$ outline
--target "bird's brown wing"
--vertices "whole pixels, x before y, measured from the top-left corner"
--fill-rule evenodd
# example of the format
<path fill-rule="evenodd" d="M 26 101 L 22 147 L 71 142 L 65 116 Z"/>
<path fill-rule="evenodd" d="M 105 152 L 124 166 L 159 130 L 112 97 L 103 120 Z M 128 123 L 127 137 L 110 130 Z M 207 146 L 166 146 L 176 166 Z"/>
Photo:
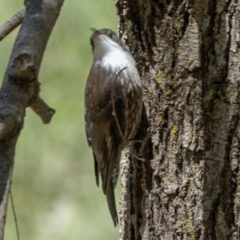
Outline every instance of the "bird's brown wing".
<path fill-rule="evenodd" d="M 99 171 L 101 176 L 103 192 L 106 194 L 111 184 L 114 168 L 118 166 L 123 145 L 123 140 L 119 131 L 119 127 L 124 133 L 125 129 L 125 111 L 124 94 L 122 86 L 119 85 L 119 79 L 116 79 L 116 74 L 110 74 L 104 69 L 97 64 L 92 67 L 87 83 L 85 94 L 85 121 L 86 133 L 89 145 L 92 147 L 95 161 L 95 172 L 97 185 L 99 181 Z M 118 124 L 115 122 L 117 117 Z"/>
<path fill-rule="evenodd" d="M 93 66 L 88 79 L 85 94 L 85 121 L 86 133 L 89 145 L 92 147 L 94 157 L 95 169 L 95 173 L 97 185 L 99 184 L 99 172 L 101 177 L 103 191 L 107 198 L 108 205 L 115 227 L 118 222 L 116 207 L 114 190 L 117 181 L 119 169 L 119 164 L 124 141 L 121 132 L 122 131 L 124 135 L 126 122 L 125 115 L 125 109 L 126 105 L 123 99 L 126 99 L 123 87 L 119 82 L 120 79 L 116 79 L 117 74 L 110 74 L 103 69 L 98 65 L 93 65 Z"/>

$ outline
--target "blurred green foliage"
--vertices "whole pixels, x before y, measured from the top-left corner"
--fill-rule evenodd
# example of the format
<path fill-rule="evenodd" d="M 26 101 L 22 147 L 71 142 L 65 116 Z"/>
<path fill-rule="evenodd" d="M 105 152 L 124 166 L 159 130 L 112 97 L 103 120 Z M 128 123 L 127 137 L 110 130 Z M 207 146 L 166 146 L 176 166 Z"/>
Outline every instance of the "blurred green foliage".
<path fill-rule="evenodd" d="M 26 240 L 64 240 L 68 239 L 75 240 L 109 240 L 118 239 L 118 228 L 114 228 L 107 206 L 105 197 L 102 193 L 101 188 L 96 188 L 93 166 L 92 154 L 86 143 L 84 128 L 84 96 L 84 86 L 92 61 L 92 56 L 89 38 L 91 34 L 90 27 L 99 28 L 110 28 L 117 31 L 117 18 L 116 11 L 113 1 L 107 0 L 89 0 L 85 1 L 73 0 L 66 0 L 47 46 L 41 67 L 39 79 L 41 83 L 41 96 L 47 103 L 57 111 L 50 125 L 43 125 L 41 121 L 31 110 L 27 110 L 24 127 L 17 144 L 12 188 L 20 233 L 20 238 Z M 23 7 L 23 0 L 0 0 L 0 23 L 1 25 Z M 3 77 L 18 28 L 0 43 L 0 70 Z M 12 210 L 9 202 L 5 236 L 5 240 L 12 240 L 17 239 Z M 117 190 L 117 203 L 119 198 L 119 190 Z"/>

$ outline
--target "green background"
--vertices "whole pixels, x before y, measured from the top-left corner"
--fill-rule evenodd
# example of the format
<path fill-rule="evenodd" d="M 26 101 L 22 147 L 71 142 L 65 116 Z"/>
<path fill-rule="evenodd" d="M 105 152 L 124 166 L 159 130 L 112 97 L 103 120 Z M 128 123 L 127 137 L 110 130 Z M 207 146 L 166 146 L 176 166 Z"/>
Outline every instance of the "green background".
<path fill-rule="evenodd" d="M 117 15 L 113 1 L 107 0 L 89 0 L 85 1 L 73 0 L 66 0 L 47 46 L 41 67 L 39 78 L 41 85 L 41 97 L 53 108 L 57 111 L 49 125 L 44 125 L 39 118 L 28 108 L 24 126 L 17 144 L 12 188 L 21 239 L 28 240 L 61 240 L 65 239 L 78 240 L 111 240 L 118 239 L 118 228 L 114 227 L 108 210 L 105 197 L 100 188 L 96 187 L 94 174 L 92 154 L 86 143 L 84 128 L 84 100 L 83 96 L 85 84 L 92 60 L 92 54 L 89 39 L 91 32 L 88 28 L 109 28 L 117 32 Z M 0 0 L 0 21 L 1 25 L 23 7 L 23 1 L 15 0 Z M 3 77 L 18 28 L 0 43 L 0 70 Z M 9 203 L 5 235 L 5 240 L 17 240 L 11 204 Z M 117 189 L 117 196 L 116 200 L 118 205 L 119 197 L 119 189 Z"/>

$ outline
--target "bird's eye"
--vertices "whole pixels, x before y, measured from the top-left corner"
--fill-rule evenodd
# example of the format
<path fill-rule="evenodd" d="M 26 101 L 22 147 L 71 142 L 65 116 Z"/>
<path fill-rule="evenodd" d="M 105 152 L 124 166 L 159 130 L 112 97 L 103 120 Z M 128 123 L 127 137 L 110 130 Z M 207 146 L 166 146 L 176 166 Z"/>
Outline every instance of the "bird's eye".
<path fill-rule="evenodd" d="M 108 33 L 109 37 L 113 39 L 114 37 L 114 35 L 112 31 L 109 31 Z"/>

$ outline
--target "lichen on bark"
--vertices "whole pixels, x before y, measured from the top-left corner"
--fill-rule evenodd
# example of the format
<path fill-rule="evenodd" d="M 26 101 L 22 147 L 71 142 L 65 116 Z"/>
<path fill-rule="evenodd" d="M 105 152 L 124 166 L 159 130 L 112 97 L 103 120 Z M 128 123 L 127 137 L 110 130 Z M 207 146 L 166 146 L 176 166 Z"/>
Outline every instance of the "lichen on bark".
<path fill-rule="evenodd" d="M 240 225 L 239 205 L 240 201 L 240 174 L 239 119 L 240 59 L 239 42 L 240 16 L 239 1 L 229 1 L 221 0 L 217 1 L 203 0 L 190 1 L 166 0 L 157 1 L 151 0 L 116 0 L 119 17 L 119 30 L 120 34 L 137 61 L 144 87 L 144 99 L 147 109 L 150 126 L 149 131 L 151 142 L 150 149 L 144 149 L 151 154 L 146 154 L 145 163 L 140 163 L 137 167 L 132 158 L 125 160 L 122 166 L 122 191 L 121 204 L 125 209 L 121 216 L 120 239 L 127 239 L 239 239 Z M 146 176 L 151 179 L 152 189 L 147 189 Z M 146 169 L 146 161 L 151 163 L 151 172 Z"/>

